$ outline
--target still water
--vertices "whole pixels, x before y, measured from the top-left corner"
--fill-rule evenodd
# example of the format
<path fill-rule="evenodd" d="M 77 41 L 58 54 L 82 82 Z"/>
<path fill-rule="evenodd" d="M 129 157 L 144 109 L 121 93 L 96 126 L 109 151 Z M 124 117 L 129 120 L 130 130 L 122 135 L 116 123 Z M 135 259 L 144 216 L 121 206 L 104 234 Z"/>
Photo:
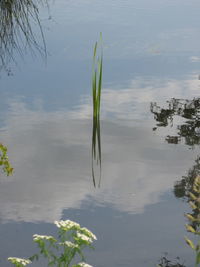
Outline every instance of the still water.
<path fill-rule="evenodd" d="M 1 71 L 0 86 L 0 142 L 7 146 L 9 158 L 14 168 L 13 176 L 6 177 L 2 174 L 0 178 L 0 266 L 4 267 L 11 266 L 5 261 L 8 256 L 28 257 L 35 252 L 35 247 L 31 240 L 33 234 L 55 234 L 54 220 L 65 219 L 74 220 L 93 231 L 97 236 L 94 251 L 87 251 L 87 262 L 95 267 L 114 267 L 119 266 L 134 267 L 146 267 L 155 266 L 164 255 L 172 261 L 179 257 L 179 262 L 188 267 L 194 266 L 194 254 L 184 241 L 184 236 L 190 236 L 185 229 L 186 219 L 183 214 L 190 211 L 184 188 L 180 186 L 182 180 L 186 188 L 192 172 L 200 173 L 199 155 L 200 131 L 200 104 L 198 98 L 200 94 L 200 38 L 199 1 L 172 0 L 132 0 L 121 1 L 57 0 L 49 4 L 49 11 L 41 5 L 39 14 L 47 46 L 47 62 L 40 55 L 28 53 L 21 58 L 16 52 L 15 58 L 16 64 L 10 62 L 11 76 Z M 103 35 L 103 82 L 101 106 L 101 157 L 102 163 L 100 186 L 94 187 L 92 177 L 92 116 L 91 71 L 93 47 L 101 31 Z"/>

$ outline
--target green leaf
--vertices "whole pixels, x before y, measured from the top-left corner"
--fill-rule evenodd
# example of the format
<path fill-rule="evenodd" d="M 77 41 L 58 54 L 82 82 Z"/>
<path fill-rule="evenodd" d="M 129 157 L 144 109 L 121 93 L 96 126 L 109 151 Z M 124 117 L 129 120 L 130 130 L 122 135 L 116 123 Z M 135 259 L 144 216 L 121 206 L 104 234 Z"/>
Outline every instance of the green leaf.
<path fill-rule="evenodd" d="M 185 236 L 185 240 L 188 245 L 194 250 L 196 249 L 196 248 L 193 242 L 186 237 Z"/>
<path fill-rule="evenodd" d="M 185 215 L 190 221 L 195 222 L 196 221 L 196 217 L 195 219 L 191 214 L 185 214 Z"/>
<path fill-rule="evenodd" d="M 196 256 L 196 264 L 200 264 L 200 252 L 198 252 Z"/>
<path fill-rule="evenodd" d="M 197 198 L 193 193 L 189 192 L 189 195 L 192 200 L 196 201 Z"/>
<path fill-rule="evenodd" d="M 194 228 L 190 225 L 186 225 L 187 232 L 188 231 L 194 233 L 196 232 Z"/>
<path fill-rule="evenodd" d="M 191 207 L 193 210 L 196 209 L 197 209 L 197 207 L 191 200 L 189 203 Z"/>

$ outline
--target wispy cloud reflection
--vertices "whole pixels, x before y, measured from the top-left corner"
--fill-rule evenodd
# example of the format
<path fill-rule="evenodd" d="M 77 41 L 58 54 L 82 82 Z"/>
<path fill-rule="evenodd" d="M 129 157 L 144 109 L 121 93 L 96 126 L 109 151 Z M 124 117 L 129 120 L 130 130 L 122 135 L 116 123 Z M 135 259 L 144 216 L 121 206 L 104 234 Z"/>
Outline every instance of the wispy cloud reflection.
<path fill-rule="evenodd" d="M 150 102 L 159 101 L 159 103 L 165 102 L 173 96 L 175 98 L 184 98 L 188 99 L 199 96 L 200 84 L 198 78 L 198 74 L 194 74 L 187 77 L 187 79 L 178 80 L 172 79 L 170 80 L 166 79 L 157 79 L 140 77 L 131 81 L 127 87 L 120 88 L 116 89 L 110 88 L 104 88 L 102 92 L 101 108 L 101 118 L 106 119 L 109 117 L 126 122 L 130 123 L 129 119 L 130 120 L 141 120 L 147 118 L 151 116 L 148 111 Z M 72 118 L 90 119 L 92 113 L 91 96 L 83 96 L 79 108 L 69 112 L 68 115 Z"/>
<path fill-rule="evenodd" d="M 197 94 L 198 84 L 195 79 L 180 81 L 172 81 L 161 83 L 141 82 L 139 79 L 131 83 L 130 88 L 121 90 L 104 89 L 102 96 L 102 127 L 101 131 L 103 147 L 102 156 L 103 165 L 101 189 L 94 189 L 91 180 L 91 149 L 92 127 L 91 105 L 88 97 L 83 98 L 82 104 L 77 109 L 52 112 L 47 112 L 41 109 L 31 109 L 24 103 L 15 101 L 10 103 L 10 111 L 6 115 L 6 127 L 1 129 L 1 141 L 8 146 L 10 159 L 15 169 L 14 177 L 1 178 L 0 191 L 0 218 L 2 222 L 9 220 L 30 222 L 37 221 L 51 222 L 61 217 L 63 209 L 70 208 L 79 208 L 89 196 L 97 204 L 110 205 L 121 211 L 133 213 L 141 213 L 147 205 L 154 204 L 161 200 L 161 196 L 172 187 L 174 182 L 188 170 L 195 156 L 193 151 L 188 151 L 184 146 L 174 147 L 162 142 L 151 129 L 152 125 L 149 119 L 149 102 L 157 99 L 161 100 L 174 95 L 185 96 L 188 92 Z M 135 120 L 145 120 L 138 125 Z"/>

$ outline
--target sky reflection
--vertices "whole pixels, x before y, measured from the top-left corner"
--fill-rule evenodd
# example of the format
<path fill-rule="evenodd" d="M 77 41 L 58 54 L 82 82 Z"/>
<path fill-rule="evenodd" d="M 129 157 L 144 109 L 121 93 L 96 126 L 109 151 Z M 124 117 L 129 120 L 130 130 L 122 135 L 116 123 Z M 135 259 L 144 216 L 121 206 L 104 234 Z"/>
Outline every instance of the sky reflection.
<path fill-rule="evenodd" d="M 153 119 L 149 109 L 149 102 L 156 99 L 162 100 L 167 99 L 172 95 L 183 97 L 197 94 L 199 85 L 195 75 L 185 80 L 173 80 L 164 82 L 152 80 L 144 81 L 138 79 L 131 82 L 129 88 L 117 89 L 104 88 L 102 92 L 102 125 L 101 129 L 102 145 L 102 180 L 100 189 L 93 189 L 91 170 L 92 108 L 89 96 L 82 96 L 79 106 L 70 109 L 48 112 L 44 110 L 40 101 L 32 108 L 22 101 L 11 101 L 9 110 L 5 115 L 5 126 L 1 128 L 2 142 L 8 146 L 10 159 L 15 169 L 15 176 L 6 178 L 1 177 L 0 198 L 0 214 L 2 223 L 10 220 L 32 222 L 39 221 L 50 222 L 61 217 L 63 209 L 72 208 L 80 208 L 82 202 L 90 197 L 97 205 L 111 205 L 120 211 L 131 213 L 142 213 L 147 205 L 154 204 L 162 200 L 163 194 L 171 189 L 175 181 L 179 179 L 189 169 L 197 155 L 198 151 L 190 151 L 184 146 L 171 146 L 166 143 L 156 134 L 152 130 Z M 159 93 L 159 89 L 167 93 L 163 96 Z"/>

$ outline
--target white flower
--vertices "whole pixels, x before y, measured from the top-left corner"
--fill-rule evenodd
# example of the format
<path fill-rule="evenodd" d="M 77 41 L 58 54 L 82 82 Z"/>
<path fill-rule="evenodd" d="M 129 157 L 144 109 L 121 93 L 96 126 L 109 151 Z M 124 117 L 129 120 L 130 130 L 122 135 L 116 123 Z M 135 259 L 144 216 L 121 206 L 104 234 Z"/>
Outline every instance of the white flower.
<path fill-rule="evenodd" d="M 84 241 L 86 241 L 90 243 L 92 243 L 93 240 L 91 240 L 93 239 L 84 234 L 78 232 L 77 235 L 78 238 Z"/>
<path fill-rule="evenodd" d="M 54 237 L 53 236 L 41 235 L 35 234 L 33 235 L 33 239 L 34 241 L 43 240 L 51 240 L 56 241 Z"/>
<path fill-rule="evenodd" d="M 69 230 L 73 228 L 80 228 L 80 225 L 77 223 L 70 220 L 65 220 L 67 221 L 60 220 L 62 221 L 56 221 L 54 222 L 58 228 L 61 228 L 65 230 Z"/>
<path fill-rule="evenodd" d="M 78 245 L 73 243 L 69 241 L 64 241 L 66 242 L 62 242 L 58 243 L 61 245 L 65 245 L 72 248 L 78 248 Z"/>
<path fill-rule="evenodd" d="M 14 264 L 19 263 L 24 266 L 26 266 L 26 265 L 31 263 L 31 261 L 27 259 L 20 258 L 14 257 L 9 257 L 8 260 L 9 261 Z"/>
<path fill-rule="evenodd" d="M 92 267 L 92 266 L 86 263 L 82 262 L 77 264 L 79 265 L 77 266 L 82 267 Z"/>
<path fill-rule="evenodd" d="M 85 227 L 81 228 L 81 231 L 82 229 L 84 233 L 90 237 L 95 240 L 97 240 L 97 238 L 90 230 Z"/>

